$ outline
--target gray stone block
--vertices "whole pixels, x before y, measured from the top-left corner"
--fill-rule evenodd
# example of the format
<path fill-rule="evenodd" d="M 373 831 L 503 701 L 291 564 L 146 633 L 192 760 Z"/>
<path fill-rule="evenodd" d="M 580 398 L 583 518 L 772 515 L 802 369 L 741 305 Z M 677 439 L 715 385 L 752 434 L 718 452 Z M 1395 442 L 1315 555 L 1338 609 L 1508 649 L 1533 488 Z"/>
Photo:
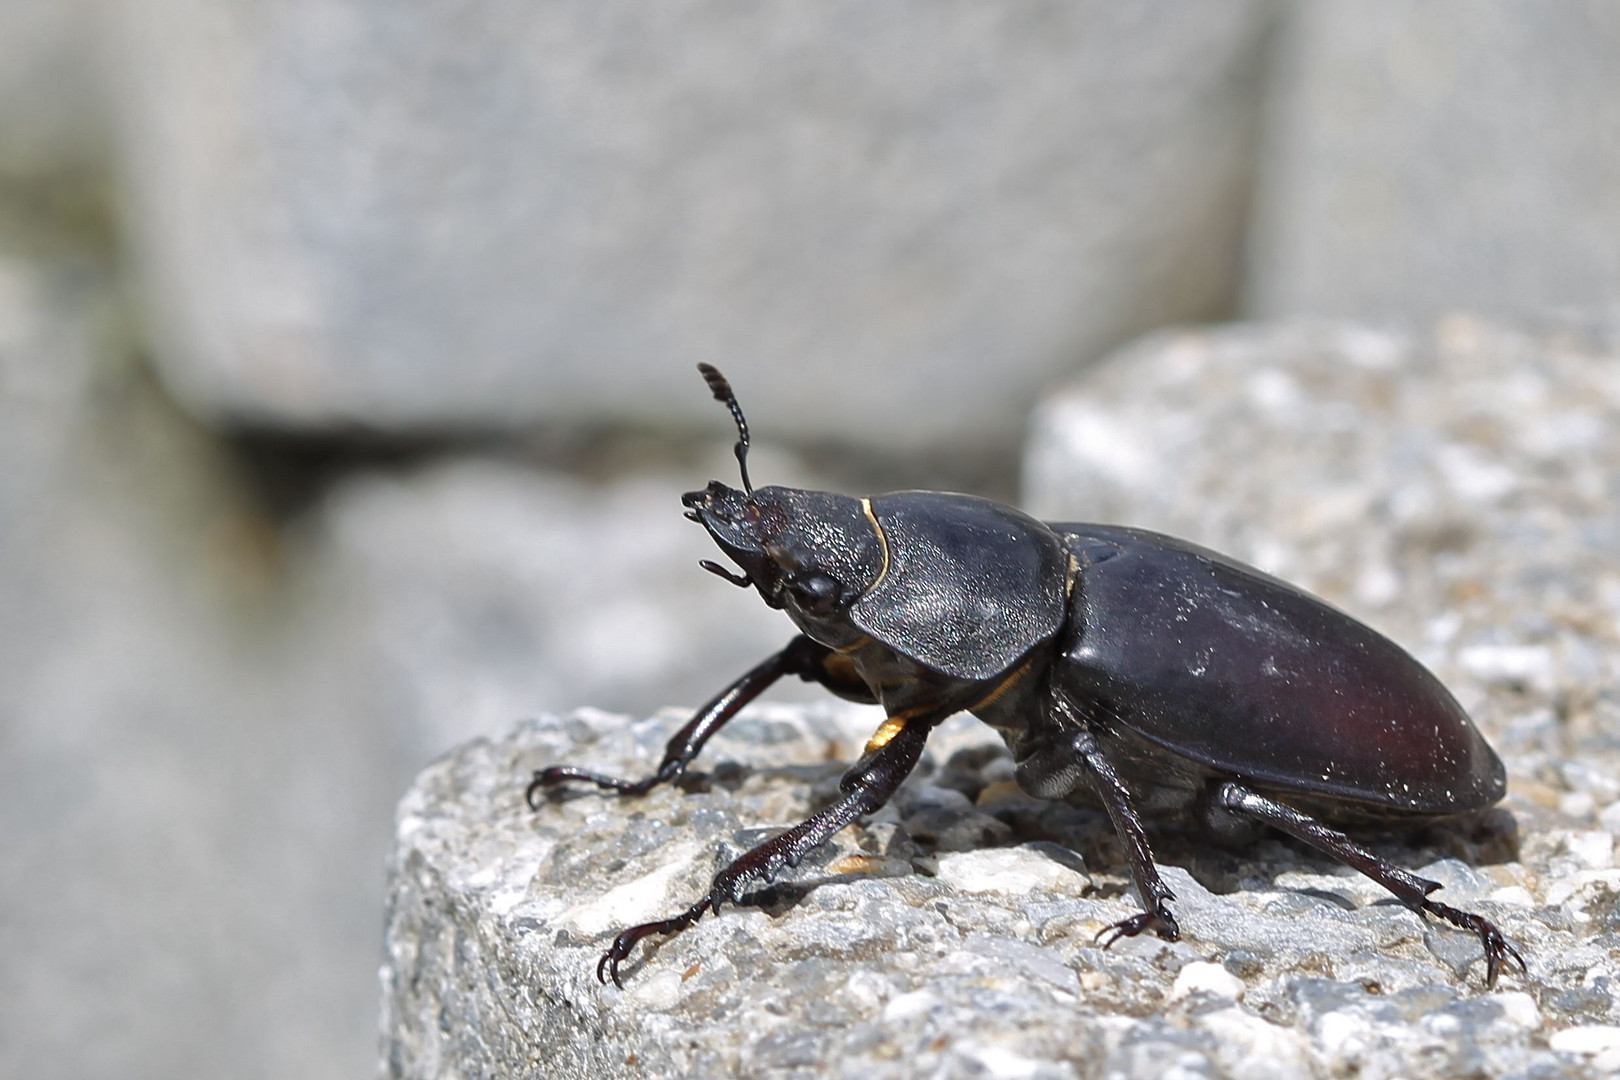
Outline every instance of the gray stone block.
<path fill-rule="evenodd" d="M 1039 386 L 1144 328 L 1224 310 L 1242 225 L 1257 112 L 1260 49 L 1270 8 L 1263 0 L 1228 3 L 816 4 L 739 10 L 707 3 L 398 4 L 361 0 L 299 5 L 158 0 L 120 6 L 120 150 L 126 207 L 163 376 L 201 414 L 295 428 L 352 423 L 393 431 L 628 419 L 711 426 L 715 417 L 690 380 L 694 361 L 719 362 L 784 436 L 831 436 L 891 448 L 1012 439 Z"/>
<path fill-rule="evenodd" d="M 117 306 L 108 272 L 0 258 L 0 861 L 0 1075 L 23 1077 L 356 1077 L 374 1057 L 376 936 L 390 804 L 424 758 L 375 698 L 351 645 L 362 636 L 341 607 L 276 558 L 268 528 L 238 491 L 221 448 L 170 407 L 114 346 Z"/>
<path fill-rule="evenodd" d="M 104 107 L 94 73 L 96 38 L 92 30 L 95 0 L 9 0 L 0 6 L 0 182 L 59 179 L 61 173 L 104 158 Z"/>
<path fill-rule="evenodd" d="M 680 911 L 727 858 L 825 804 L 876 719 L 836 709 L 753 708 L 705 752 L 708 781 L 630 801 L 577 792 L 531 813 L 521 797 L 530 770 L 561 761 L 637 776 L 653 766 L 679 715 L 634 722 L 596 712 L 543 717 L 498 740 L 470 743 L 426 770 L 399 806 L 384 969 L 384 1070 L 390 1075 L 592 1076 L 635 1068 L 649 1075 L 1074 1076 L 1575 1075 L 1619 1068 L 1614 845 L 1620 830 L 1620 671 L 1620 518 L 1616 518 L 1620 412 L 1613 344 L 1600 336 L 1530 336 L 1459 318 L 1418 340 L 1335 326 L 1253 327 L 1153 338 L 1051 401 L 1041 415 L 1029 462 L 1032 503 L 1046 516 L 1122 519 L 1172 529 L 1283 572 L 1381 624 L 1441 673 L 1502 752 L 1511 778 L 1505 811 L 1484 824 L 1372 841 L 1389 857 L 1445 884 L 1440 895 L 1495 919 L 1529 962 L 1484 988 L 1477 940 L 1421 921 L 1352 871 L 1271 838 L 1232 853 L 1172 829 L 1154 839 L 1185 933 L 1177 944 L 1139 937 L 1099 950 L 1092 937 L 1135 905 L 1106 816 L 1021 794 L 993 734 L 966 717 L 952 721 L 890 806 L 842 834 L 754 907 L 724 909 L 680 935 L 637 948 L 622 991 L 596 983 L 593 966 L 618 927 Z"/>
<path fill-rule="evenodd" d="M 1391 0 L 1327 0 L 1290 6 L 1269 91 L 1269 120 L 1260 170 L 1245 308 L 1258 318 L 1301 313 L 1377 320 L 1424 319 L 1457 309 L 1517 316 L 1550 310 L 1613 313 L 1620 293 L 1620 209 L 1613 195 L 1620 178 L 1620 8 L 1601 0 L 1546 4 L 1528 0 L 1451 0 L 1414 4 Z"/>
<path fill-rule="evenodd" d="M 637 948 L 620 990 L 595 981 L 596 960 L 618 928 L 683 910 L 727 859 L 822 805 L 875 719 L 808 706 L 756 707 L 715 740 L 706 755 L 711 778 L 690 791 L 663 790 L 631 803 L 578 793 L 531 813 L 521 799 L 530 769 L 565 760 L 631 775 L 650 769 L 678 716 L 637 721 L 592 711 L 528 722 L 506 738 L 470 743 L 426 770 L 399 806 L 382 980 L 385 1075 L 545 1077 L 726 1075 L 1152 1077 L 1173 1063 L 1189 1074 L 1229 1077 L 1327 1075 L 1350 1067 L 1372 1075 L 1451 1076 L 1481 1062 L 1494 1074 L 1543 1068 L 1557 1075 L 1601 1054 L 1555 1056 L 1544 1035 L 1615 1022 L 1603 899 L 1554 902 L 1545 893 L 1584 878 L 1550 853 L 1474 870 L 1421 843 L 1383 848 L 1499 922 L 1530 959 L 1531 973 L 1482 989 L 1477 942 L 1462 933 L 1432 930 L 1348 871 L 1271 840 L 1232 854 L 1171 834 L 1158 847 L 1185 933 L 1180 943 L 1134 938 L 1102 951 L 1092 937 L 1135 906 L 1105 815 L 1029 800 L 1004 780 L 1006 759 L 983 751 L 995 736 L 966 717 L 941 730 L 919 772 L 883 812 L 840 835 L 753 907 L 726 907 L 677 937 Z M 938 841 L 942 813 L 972 827 Z"/>
<path fill-rule="evenodd" d="M 509 461 L 467 455 L 405 473 L 355 475 L 338 486 L 319 508 L 306 538 L 313 568 L 338 591 L 357 631 L 369 681 L 398 723 L 429 757 L 477 735 L 495 734 L 538 709 L 565 709 L 588 703 L 615 709 L 648 709 L 671 700 L 696 704 L 785 644 L 795 630 L 784 616 L 698 568 L 697 561 L 715 555 L 705 532 L 682 516 L 680 493 L 706 483 L 701 468 L 683 476 L 670 469 L 591 482 Z M 728 454 L 716 455 L 715 471 L 731 476 L 736 462 Z M 777 461 L 763 467 L 777 477 L 793 472 Z M 778 692 L 794 695 L 798 680 Z"/>
<path fill-rule="evenodd" d="M 1486 687 L 1524 689 L 1550 705 L 1570 682 L 1581 686 L 1620 675 L 1606 640 L 1590 638 L 1564 611 L 1586 610 L 1604 626 L 1620 595 L 1613 555 L 1620 547 L 1616 478 L 1620 473 L 1620 389 L 1613 377 L 1616 337 L 1600 328 L 1524 332 L 1459 315 L 1412 335 L 1308 321 L 1156 335 L 1118 354 L 1089 377 L 1051 395 L 1035 415 L 1025 462 L 1025 502 L 1048 519 L 1111 520 L 1177 533 L 1302 585 L 1393 633 L 1444 674 L 1469 675 Z"/>

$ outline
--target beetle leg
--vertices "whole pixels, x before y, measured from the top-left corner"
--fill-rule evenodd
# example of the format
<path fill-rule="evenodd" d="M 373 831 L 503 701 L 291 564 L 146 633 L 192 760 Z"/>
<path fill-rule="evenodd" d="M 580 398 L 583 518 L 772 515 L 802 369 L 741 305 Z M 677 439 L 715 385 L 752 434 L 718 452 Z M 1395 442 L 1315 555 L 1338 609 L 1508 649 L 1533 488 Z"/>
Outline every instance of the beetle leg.
<path fill-rule="evenodd" d="M 709 893 L 687 910 L 671 918 L 634 926 L 620 932 L 598 963 L 598 980 L 621 986 L 618 967 L 641 939 L 652 935 L 677 933 L 695 923 L 707 910 L 718 913 L 721 902 L 737 903 L 747 883 L 756 880 L 771 881 L 782 869 L 799 865 L 804 856 L 861 816 L 874 812 L 885 804 L 916 765 L 930 730 L 944 715 L 936 715 L 910 720 L 845 774 L 841 782 L 842 797 L 812 817 L 743 854 L 714 876 Z"/>
<path fill-rule="evenodd" d="M 1121 937 L 1135 936 L 1149 930 L 1170 941 L 1179 938 L 1179 927 L 1166 902 L 1176 898 L 1155 867 L 1144 824 L 1132 801 L 1134 795 L 1118 773 L 1084 718 L 1084 711 L 1060 692 L 1051 699 L 1060 724 L 1053 737 L 1021 749 L 1015 775 L 1021 788 L 1038 798 L 1061 799 L 1088 782 L 1100 796 L 1125 849 L 1132 877 L 1145 911 L 1102 929 L 1094 939 L 1105 948 Z"/>
<path fill-rule="evenodd" d="M 568 781 L 582 781 L 621 795 L 643 795 L 656 785 L 676 780 L 714 734 L 753 699 L 784 675 L 796 675 L 808 681 L 816 681 L 847 697 L 856 692 L 845 686 L 828 664 L 840 659 L 836 653 L 803 635 L 798 635 L 783 649 L 742 676 L 704 706 L 669 741 L 658 769 L 651 775 L 635 782 L 572 766 L 552 766 L 535 772 L 524 796 L 531 809 L 538 809 L 539 793 Z"/>
<path fill-rule="evenodd" d="M 1510 958 L 1524 971 L 1528 970 L 1522 957 L 1494 924 L 1480 916 L 1428 899 L 1428 894 L 1441 887 L 1440 883 L 1419 876 L 1383 860 L 1342 833 L 1297 810 L 1264 797 L 1236 783 L 1222 783 L 1215 795 L 1219 807 L 1258 819 L 1334 857 L 1382 885 L 1413 911 L 1430 913 L 1461 929 L 1473 932 L 1481 939 L 1487 965 L 1486 982 L 1494 986 L 1504 962 Z"/>
<path fill-rule="evenodd" d="M 1096 942 L 1106 948 L 1122 937 L 1135 936 L 1152 929 L 1160 938 L 1173 941 L 1179 939 L 1179 925 L 1167 906 L 1167 901 L 1176 899 L 1154 864 L 1143 821 L 1132 802 L 1132 793 L 1120 777 L 1090 729 L 1082 728 L 1073 738 L 1074 753 L 1089 768 L 1096 789 L 1124 846 L 1134 882 L 1144 907 L 1143 912 L 1105 928 L 1096 937 Z"/>

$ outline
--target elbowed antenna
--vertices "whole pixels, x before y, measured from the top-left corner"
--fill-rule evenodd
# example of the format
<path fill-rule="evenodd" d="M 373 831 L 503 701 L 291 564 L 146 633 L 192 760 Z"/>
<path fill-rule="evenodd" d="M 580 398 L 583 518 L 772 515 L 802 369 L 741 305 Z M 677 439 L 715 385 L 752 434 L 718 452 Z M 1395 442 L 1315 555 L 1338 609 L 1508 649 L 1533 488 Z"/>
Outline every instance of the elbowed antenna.
<path fill-rule="evenodd" d="M 739 465 L 745 492 L 751 494 L 753 490 L 747 470 L 746 458 L 749 447 L 749 430 L 740 406 L 728 381 L 718 369 L 709 364 L 701 362 L 696 365 L 708 385 L 715 399 L 726 405 L 734 418 L 740 437 L 734 449 Z"/>

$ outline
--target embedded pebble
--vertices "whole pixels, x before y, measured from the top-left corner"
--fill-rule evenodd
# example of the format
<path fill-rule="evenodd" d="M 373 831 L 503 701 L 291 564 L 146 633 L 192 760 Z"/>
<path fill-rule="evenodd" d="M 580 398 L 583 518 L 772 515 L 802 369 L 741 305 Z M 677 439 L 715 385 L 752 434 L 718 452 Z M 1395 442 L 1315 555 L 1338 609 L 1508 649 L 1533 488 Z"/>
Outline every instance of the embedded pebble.
<path fill-rule="evenodd" d="M 1607 831 L 1587 831 L 1572 834 L 1566 842 L 1569 852 L 1587 869 L 1607 869 L 1613 865 L 1615 837 Z"/>
<path fill-rule="evenodd" d="M 1565 1053 L 1591 1055 L 1620 1050 L 1620 1025 L 1591 1025 L 1569 1028 L 1553 1033 L 1549 1038 L 1549 1045 L 1553 1050 Z"/>
<path fill-rule="evenodd" d="M 676 903 L 671 897 L 671 885 L 698 853 L 699 844 L 683 843 L 663 851 L 657 868 L 563 912 L 557 921 L 583 934 L 597 934 L 656 918 Z"/>
<path fill-rule="evenodd" d="M 1218 997 L 1239 1000 L 1243 997 L 1246 990 L 1245 983 L 1219 964 L 1201 961 L 1186 964 L 1177 975 L 1170 990 L 1169 999 L 1175 1001 L 1194 993 L 1202 992 L 1212 994 Z"/>
<path fill-rule="evenodd" d="M 1086 876 L 1028 848 L 1019 847 L 953 853 L 940 858 L 936 875 L 939 880 L 962 892 L 978 894 L 993 893 L 1022 896 L 1037 890 L 1078 895 L 1090 884 Z"/>

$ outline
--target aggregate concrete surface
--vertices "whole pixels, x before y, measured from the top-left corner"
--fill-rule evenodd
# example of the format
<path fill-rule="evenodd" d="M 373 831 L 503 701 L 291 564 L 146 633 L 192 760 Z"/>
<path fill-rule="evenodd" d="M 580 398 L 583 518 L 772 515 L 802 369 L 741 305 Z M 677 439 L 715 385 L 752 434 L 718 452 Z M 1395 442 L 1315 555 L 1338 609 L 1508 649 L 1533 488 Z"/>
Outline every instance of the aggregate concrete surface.
<path fill-rule="evenodd" d="M 1502 810 L 1475 824 L 1370 840 L 1382 854 L 1446 885 L 1437 898 L 1493 918 L 1528 961 L 1487 989 L 1476 938 L 1418 919 L 1359 874 L 1273 838 L 1236 853 L 1171 829 L 1154 840 L 1185 934 L 1176 944 L 1143 937 L 1098 949 L 1096 931 L 1137 909 L 1117 843 L 1102 814 L 1022 795 L 993 733 L 961 717 L 936 734 L 923 765 L 887 808 L 847 831 L 750 907 L 728 907 L 677 937 L 637 947 L 621 990 L 597 984 L 594 964 L 616 929 L 684 909 L 725 860 L 826 803 L 878 716 L 841 706 L 754 707 L 711 743 L 692 782 L 631 801 L 577 792 L 530 813 L 521 797 L 530 770 L 561 761 L 637 776 L 652 768 L 680 712 L 634 721 L 594 711 L 535 719 L 502 739 L 474 741 L 429 767 L 399 805 L 383 983 L 385 1068 L 390 1075 L 1151 1076 L 1574 1076 L 1620 1070 L 1616 834 L 1620 832 L 1620 510 L 1620 369 L 1610 337 L 1584 329 L 1522 333 L 1456 317 L 1419 336 L 1301 323 L 1157 336 L 1047 402 L 1030 447 L 1028 500 L 1045 517 L 1121 519 L 1177 531 L 1297 580 L 1398 638 L 1445 679 L 1507 761 L 1511 789 Z"/>

